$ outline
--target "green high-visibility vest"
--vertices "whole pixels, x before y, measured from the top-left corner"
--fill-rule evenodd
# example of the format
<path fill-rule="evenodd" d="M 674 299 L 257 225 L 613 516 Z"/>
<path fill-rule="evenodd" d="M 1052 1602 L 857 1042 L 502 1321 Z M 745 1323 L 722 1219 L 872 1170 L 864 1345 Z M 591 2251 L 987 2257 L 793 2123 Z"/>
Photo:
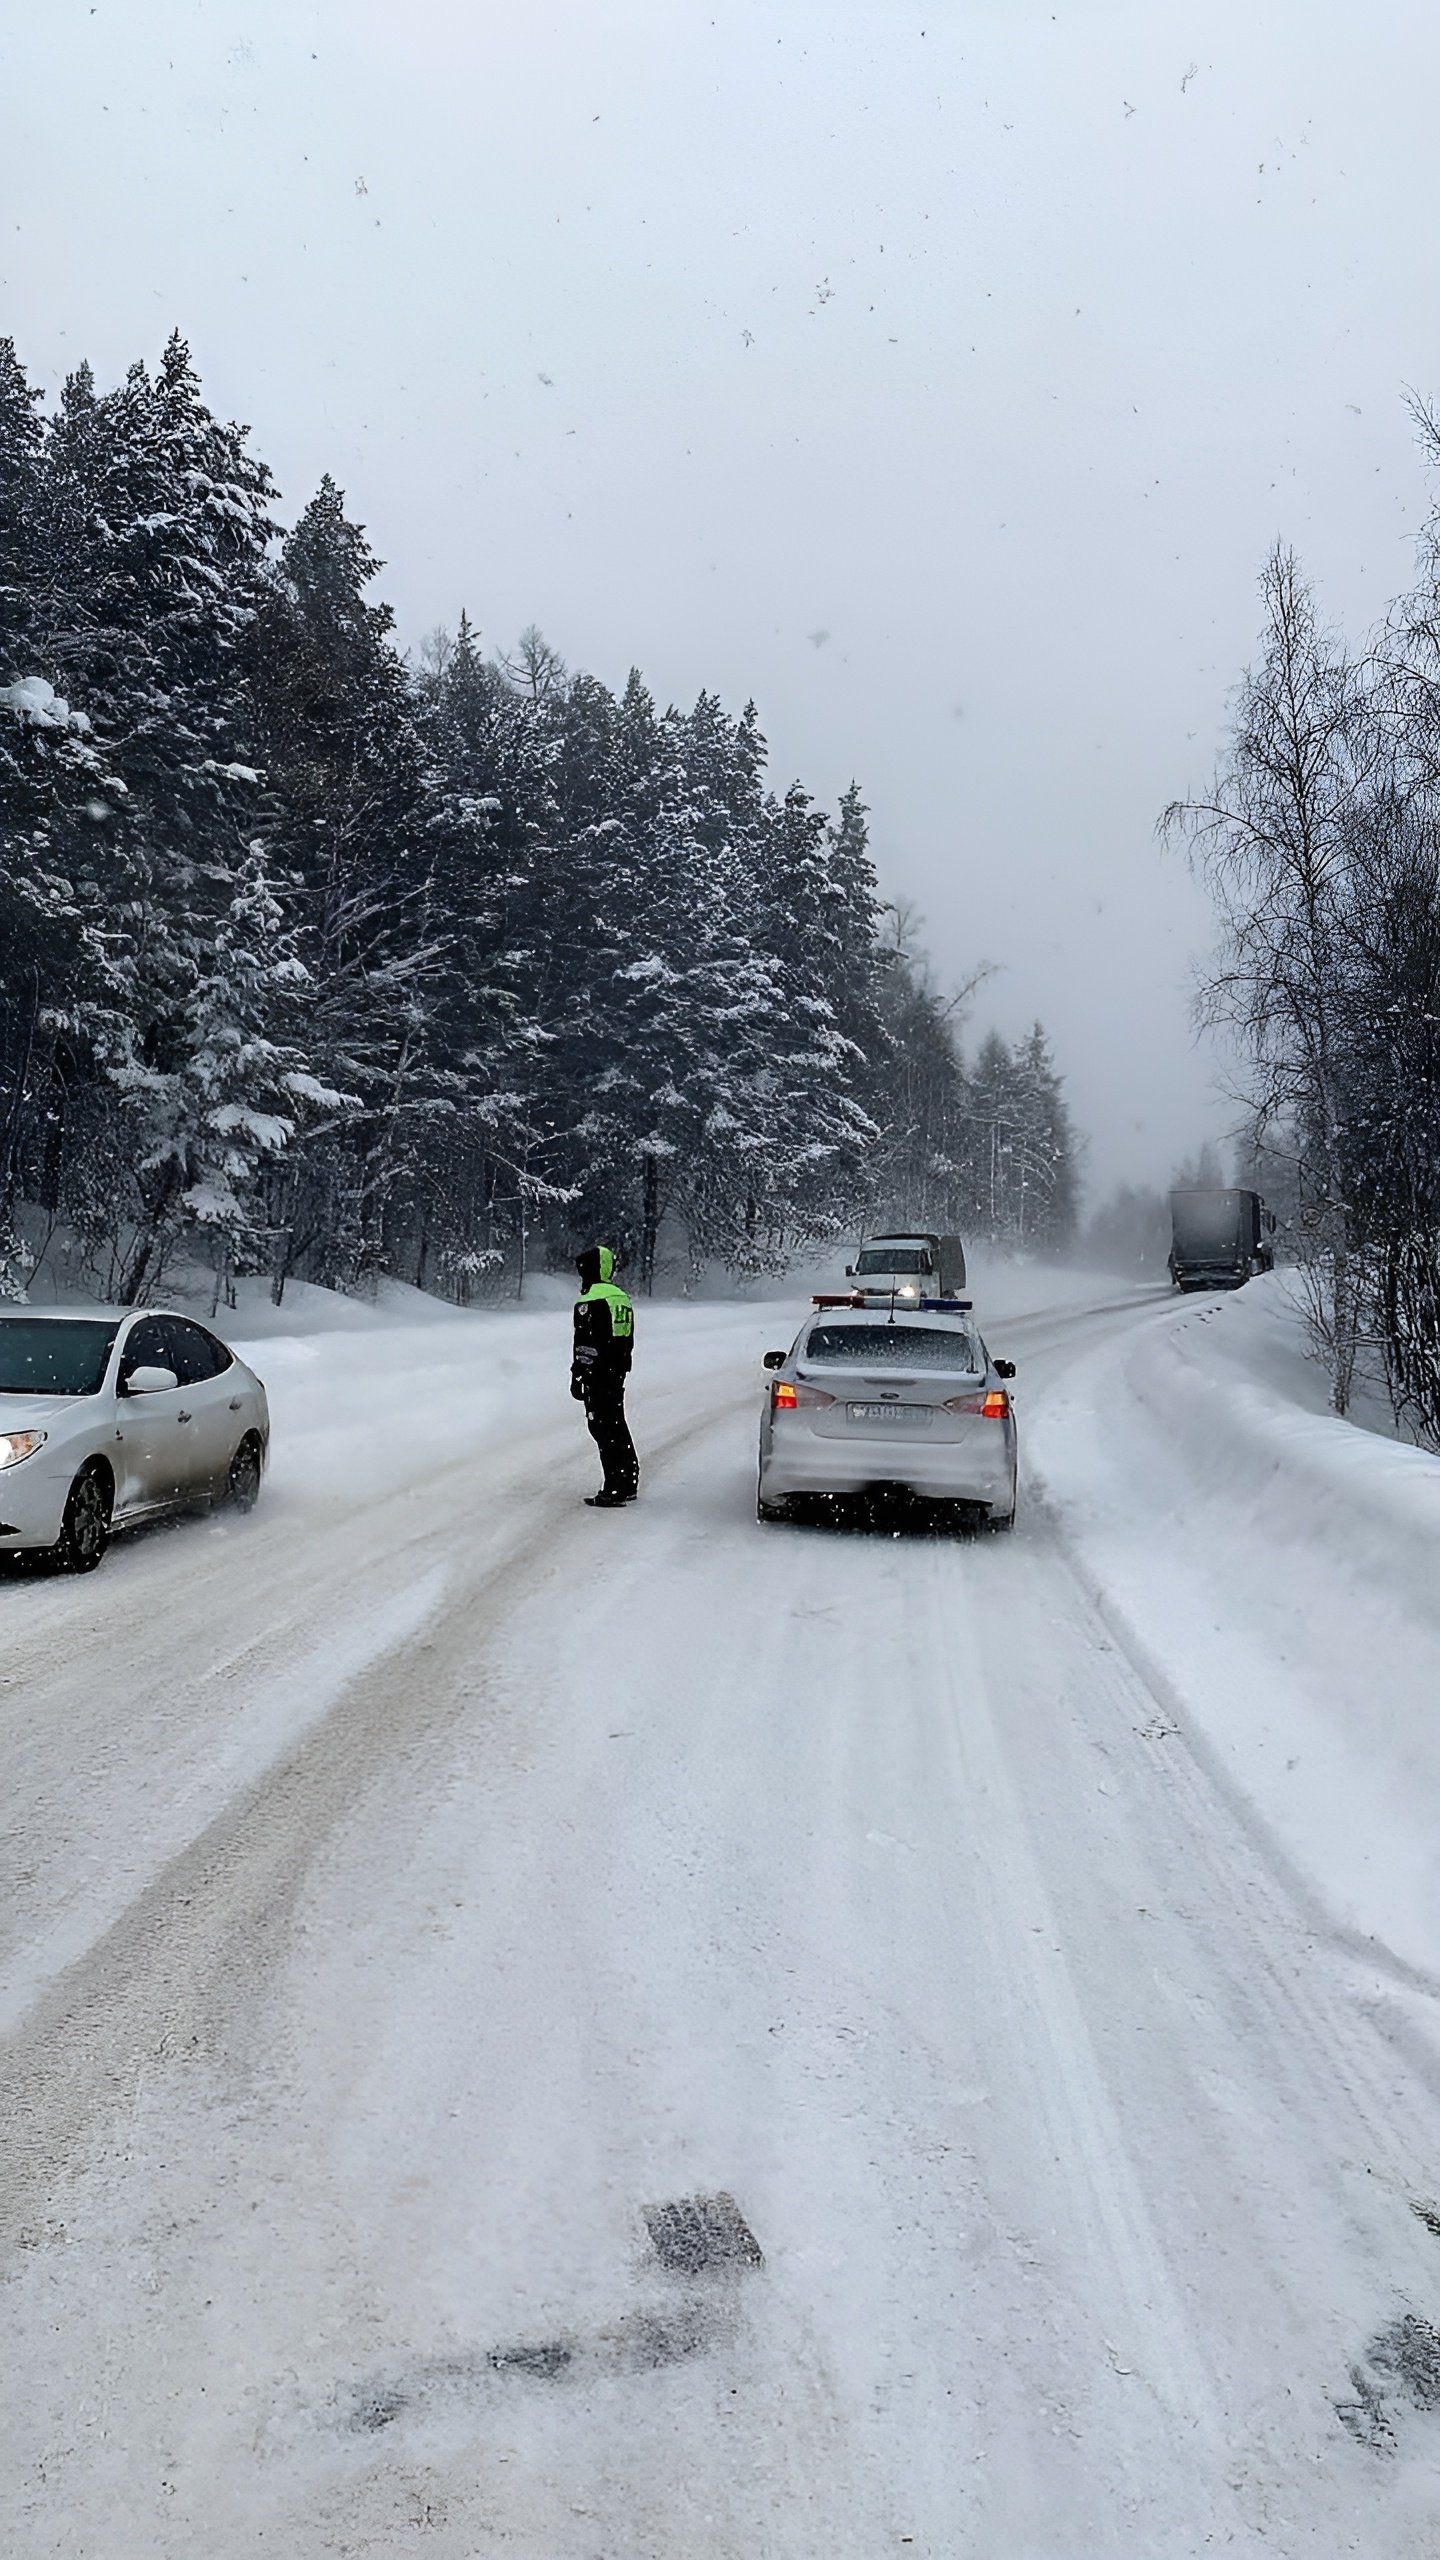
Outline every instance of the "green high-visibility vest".
<path fill-rule="evenodd" d="M 624 1291 L 616 1285 L 601 1281 L 582 1293 L 581 1304 L 602 1300 L 609 1306 L 613 1339 L 618 1342 L 632 1340 L 634 1331 L 634 1313 L 632 1303 Z"/>

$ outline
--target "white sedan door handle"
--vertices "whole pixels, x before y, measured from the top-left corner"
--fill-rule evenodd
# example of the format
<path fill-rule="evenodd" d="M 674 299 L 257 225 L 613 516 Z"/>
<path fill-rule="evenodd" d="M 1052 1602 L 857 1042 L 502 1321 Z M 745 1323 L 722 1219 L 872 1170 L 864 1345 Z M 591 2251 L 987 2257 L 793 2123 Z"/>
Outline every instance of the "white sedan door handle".
<path fill-rule="evenodd" d="M 183 1424 L 187 1423 L 192 1419 L 192 1415 L 187 1411 L 182 1410 L 178 1412 L 177 1419 L 179 1423 Z"/>
<path fill-rule="evenodd" d="M 232 1397 L 229 1401 L 229 1408 L 232 1412 L 242 1410 L 243 1399 L 239 1397 Z"/>

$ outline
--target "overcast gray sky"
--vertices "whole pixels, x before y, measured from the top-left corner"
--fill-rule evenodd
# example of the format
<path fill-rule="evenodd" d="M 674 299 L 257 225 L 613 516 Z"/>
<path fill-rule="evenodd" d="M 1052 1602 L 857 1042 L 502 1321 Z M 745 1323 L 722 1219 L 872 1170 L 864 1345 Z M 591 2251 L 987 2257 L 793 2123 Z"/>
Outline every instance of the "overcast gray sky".
<path fill-rule="evenodd" d="M 0 0 L 0 324 L 47 387 L 85 355 L 107 381 L 184 329 L 215 407 L 250 421 L 293 513 L 329 468 L 370 531 L 407 642 L 467 607 L 491 645 L 535 620 L 567 658 L 616 683 L 637 662 L 662 698 L 757 697 L 781 784 L 795 773 L 830 800 L 854 773 L 870 801 L 883 886 L 918 903 L 941 976 L 999 963 L 975 1020 L 1050 1027 L 1098 1184 L 1152 1177 L 1226 1117 L 1187 1022 L 1187 978 L 1209 932 L 1200 896 L 1152 840 L 1158 807 L 1206 775 L 1256 624 L 1256 574 L 1277 533 L 1298 546 L 1332 615 L 1362 628 L 1404 582 L 1427 494 L 1402 395 L 1440 389 L 1434 103 L 1440 91 L 1440 11 L 1431 0 L 1056 0 L 187 0 Z"/>

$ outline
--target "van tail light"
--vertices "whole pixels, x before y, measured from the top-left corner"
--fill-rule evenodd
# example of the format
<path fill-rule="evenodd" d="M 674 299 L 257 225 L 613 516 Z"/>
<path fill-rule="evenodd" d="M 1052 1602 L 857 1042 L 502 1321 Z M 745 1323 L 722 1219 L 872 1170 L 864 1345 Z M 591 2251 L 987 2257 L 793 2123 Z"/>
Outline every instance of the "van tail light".
<path fill-rule="evenodd" d="M 772 1411 L 789 1411 L 804 1407 L 823 1407 L 833 1405 L 836 1400 L 832 1394 L 798 1382 L 776 1381 L 771 1389 Z"/>
<path fill-rule="evenodd" d="M 1007 1391 L 1002 1388 L 985 1392 L 945 1399 L 944 1409 L 952 1413 L 979 1416 L 984 1418 L 999 1419 L 1007 1418 L 1010 1412 L 1010 1401 Z"/>

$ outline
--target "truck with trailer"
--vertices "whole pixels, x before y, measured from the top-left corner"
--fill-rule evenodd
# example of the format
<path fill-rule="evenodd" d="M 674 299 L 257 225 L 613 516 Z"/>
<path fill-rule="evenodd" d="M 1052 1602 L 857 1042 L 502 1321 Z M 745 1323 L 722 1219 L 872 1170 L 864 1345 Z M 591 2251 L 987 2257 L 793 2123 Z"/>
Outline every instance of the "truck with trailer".
<path fill-rule="evenodd" d="M 1252 1277 L 1273 1268 L 1275 1218 L 1256 1191 L 1234 1188 L 1178 1189 L 1169 1194 L 1173 1236 L 1168 1266 L 1172 1283 L 1181 1292 L 1239 1287 Z"/>

